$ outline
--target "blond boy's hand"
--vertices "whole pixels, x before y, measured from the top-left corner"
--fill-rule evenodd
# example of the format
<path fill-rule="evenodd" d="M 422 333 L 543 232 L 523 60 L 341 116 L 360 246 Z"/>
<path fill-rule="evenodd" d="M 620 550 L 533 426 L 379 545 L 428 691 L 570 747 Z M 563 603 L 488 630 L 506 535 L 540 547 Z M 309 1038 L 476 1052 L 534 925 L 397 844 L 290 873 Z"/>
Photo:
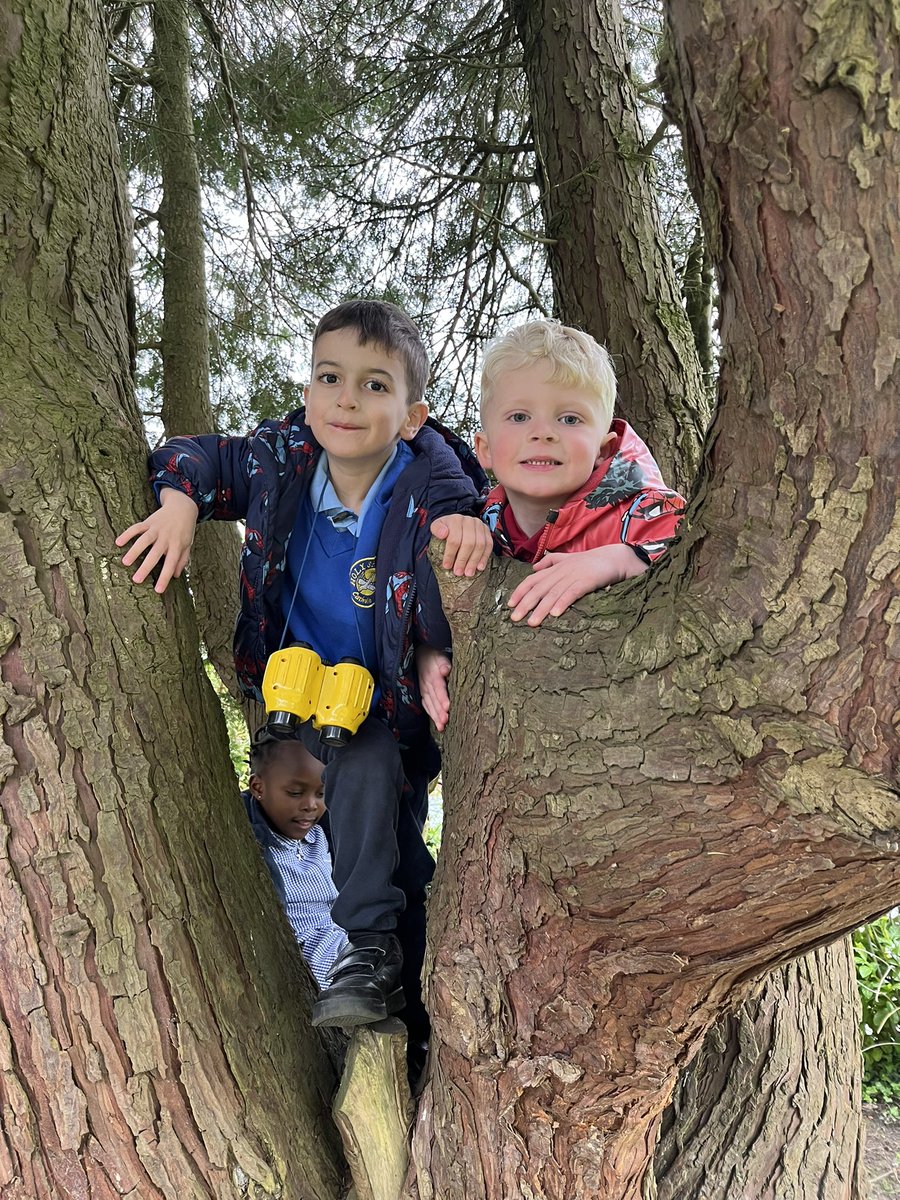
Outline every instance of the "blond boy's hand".
<path fill-rule="evenodd" d="M 629 545 L 617 544 L 573 553 L 549 553 L 534 565 L 534 572 L 515 588 L 508 601 L 512 621 L 519 621 L 526 617 L 528 626 L 538 626 L 548 615 L 559 616 L 575 601 L 588 593 L 642 573 L 647 567 Z"/>
<path fill-rule="evenodd" d="M 416 661 L 423 706 L 439 732 L 446 727 L 450 709 L 450 703 L 447 679 L 451 670 L 451 661 L 447 655 L 429 646 L 421 645 L 416 648 Z"/>
<path fill-rule="evenodd" d="M 162 567 L 154 589 L 158 594 L 164 592 L 172 578 L 180 576 L 188 561 L 199 514 L 197 504 L 183 493 L 173 488 L 163 488 L 160 494 L 160 507 L 144 520 L 132 525 L 116 538 L 116 545 L 120 547 L 134 540 L 121 561 L 127 568 L 143 555 L 143 560 L 132 577 L 134 583 L 142 583 L 157 564 L 162 560 Z"/>
<path fill-rule="evenodd" d="M 452 570 L 455 575 L 472 577 L 486 566 L 493 547 L 493 539 L 486 525 L 478 518 L 456 514 L 451 514 L 436 519 L 431 526 L 431 535 L 446 542 L 442 565 L 444 569 Z"/>

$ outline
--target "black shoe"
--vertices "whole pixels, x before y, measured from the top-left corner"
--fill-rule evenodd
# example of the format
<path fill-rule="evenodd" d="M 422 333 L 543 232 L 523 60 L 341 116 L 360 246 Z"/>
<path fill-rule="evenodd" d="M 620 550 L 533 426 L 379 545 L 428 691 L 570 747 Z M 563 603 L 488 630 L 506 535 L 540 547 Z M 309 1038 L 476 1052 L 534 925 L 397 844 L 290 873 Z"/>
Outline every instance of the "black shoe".
<path fill-rule="evenodd" d="M 334 962 L 329 975 L 328 986 L 321 992 L 312 1012 L 312 1026 L 336 1026 L 348 1028 L 379 1021 L 402 1008 L 405 1002 L 400 980 L 402 953 L 398 940 L 394 934 L 357 934 Z"/>

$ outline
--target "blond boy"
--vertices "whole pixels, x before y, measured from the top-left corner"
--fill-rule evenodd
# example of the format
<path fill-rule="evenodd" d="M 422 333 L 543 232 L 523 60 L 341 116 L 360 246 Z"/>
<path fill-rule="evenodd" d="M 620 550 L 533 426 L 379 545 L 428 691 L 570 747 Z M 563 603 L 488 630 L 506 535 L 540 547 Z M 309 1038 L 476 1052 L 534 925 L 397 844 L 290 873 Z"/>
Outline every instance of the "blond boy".
<path fill-rule="evenodd" d="M 612 418 L 617 385 L 607 351 L 586 333 L 553 321 L 533 320 L 513 329 L 489 345 L 482 367 L 481 430 L 476 436 L 475 449 L 481 465 L 498 480 L 488 495 L 483 518 L 492 530 L 498 552 L 532 564 L 535 570 L 510 594 L 511 619 L 537 626 L 549 615 L 558 616 L 583 595 L 641 573 L 664 553 L 675 534 L 684 506 L 683 498 L 666 486 L 650 451 L 627 422 Z"/>

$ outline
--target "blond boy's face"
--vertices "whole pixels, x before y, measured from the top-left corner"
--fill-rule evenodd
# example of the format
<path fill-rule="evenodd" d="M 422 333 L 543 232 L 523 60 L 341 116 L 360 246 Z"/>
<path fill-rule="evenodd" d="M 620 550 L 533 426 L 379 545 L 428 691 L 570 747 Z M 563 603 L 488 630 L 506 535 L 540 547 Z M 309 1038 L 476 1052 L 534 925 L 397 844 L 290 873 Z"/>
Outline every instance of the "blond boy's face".
<path fill-rule="evenodd" d="M 614 437 L 601 413 L 601 405 L 596 395 L 549 381 L 553 369 L 548 360 L 541 360 L 531 366 L 499 373 L 484 415 L 484 429 L 476 435 L 475 448 L 482 467 L 492 471 L 504 488 L 515 513 L 518 503 L 539 503 L 547 509 L 558 508 L 587 482 Z"/>

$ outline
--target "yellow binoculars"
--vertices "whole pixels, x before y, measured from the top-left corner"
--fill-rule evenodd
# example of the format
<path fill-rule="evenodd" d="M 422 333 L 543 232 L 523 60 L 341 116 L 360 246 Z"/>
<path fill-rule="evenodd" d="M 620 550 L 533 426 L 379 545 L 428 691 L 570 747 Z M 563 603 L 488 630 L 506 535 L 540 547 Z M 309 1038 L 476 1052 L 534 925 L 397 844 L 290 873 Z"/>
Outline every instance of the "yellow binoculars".
<path fill-rule="evenodd" d="M 274 731 L 288 729 L 311 719 L 323 743 L 335 746 L 345 745 L 369 714 L 374 690 L 374 681 L 370 672 L 355 659 L 344 659 L 333 666 L 324 663 L 318 654 L 306 645 L 296 644 L 273 653 L 268 659 L 262 686 L 263 696 L 267 712 L 267 727 Z"/>

